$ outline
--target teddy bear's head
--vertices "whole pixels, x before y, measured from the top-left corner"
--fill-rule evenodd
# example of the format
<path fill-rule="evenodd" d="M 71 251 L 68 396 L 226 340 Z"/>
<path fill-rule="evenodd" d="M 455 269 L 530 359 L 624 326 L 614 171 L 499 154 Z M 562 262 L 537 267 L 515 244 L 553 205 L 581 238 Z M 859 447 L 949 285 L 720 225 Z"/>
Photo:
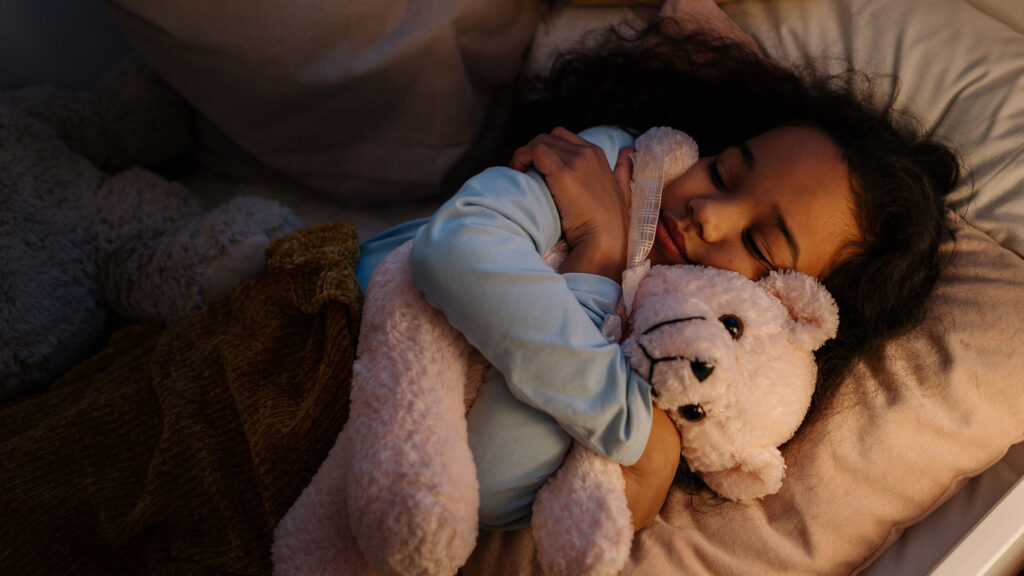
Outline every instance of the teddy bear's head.
<path fill-rule="evenodd" d="M 792 437 L 804 418 L 814 390 L 817 370 L 812 352 L 835 334 L 838 324 L 838 309 L 828 292 L 813 278 L 796 272 L 774 272 L 756 283 L 734 272 L 698 266 L 656 266 L 641 280 L 622 344 L 634 369 L 651 383 L 655 405 L 668 413 L 681 432 L 682 453 L 688 464 L 718 495 L 735 500 L 748 500 L 776 492 L 781 487 L 785 464 L 778 447 Z"/>

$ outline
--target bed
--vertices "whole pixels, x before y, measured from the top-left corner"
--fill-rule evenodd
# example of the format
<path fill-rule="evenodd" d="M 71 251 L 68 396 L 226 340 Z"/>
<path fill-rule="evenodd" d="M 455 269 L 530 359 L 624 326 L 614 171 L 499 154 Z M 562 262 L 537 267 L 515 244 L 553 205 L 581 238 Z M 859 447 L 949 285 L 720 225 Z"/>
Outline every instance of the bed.
<path fill-rule="evenodd" d="M 1024 317 L 1024 125 L 1024 7 L 1019 0 L 737 0 L 720 3 L 731 20 L 697 14 L 715 26 L 739 25 L 768 55 L 796 62 L 812 55 L 900 79 L 887 87 L 930 128 L 959 147 L 973 173 L 973 190 L 963 185 L 949 203 L 961 217 L 956 264 L 934 299 L 935 321 L 897 342 L 855 371 L 854 416 L 830 419 L 788 448 L 791 465 L 784 494 L 752 505 L 707 508 L 676 492 L 656 524 L 638 537 L 627 573 L 742 574 L 746 573 L 913 574 L 1015 574 L 1023 569 L 1024 383 L 1019 327 Z M 615 4 L 595 6 L 488 0 L 487 9 L 461 12 L 457 2 L 438 2 L 432 15 L 387 9 L 387 3 L 359 8 L 319 8 L 316 34 L 294 5 L 263 1 L 242 8 L 185 2 L 168 8 L 130 0 L 89 3 L 41 6 L 1 0 L 4 54 L 24 54 L 2 69 L 4 86 L 50 82 L 84 86 L 132 48 L 194 104 L 202 117 L 199 153 L 204 170 L 191 175 L 187 183 L 211 203 L 242 191 L 281 199 L 311 224 L 336 220 L 353 222 L 364 240 L 392 224 L 432 212 L 448 171 L 494 119 L 487 111 L 500 109 L 501 90 L 521 69 L 521 56 L 531 45 L 527 66 L 541 68 L 553 52 L 594 28 L 651 17 L 659 7 Z M 536 573 L 529 533 L 483 533 L 465 574 Z M 47 33 L 65 38 L 59 54 L 26 53 L 25 43 L 42 48 Z M 390 102 L 370 98 L 401 76 L 404 95 Z M 355 31 L 345 19 L 382 18 L 381 29 Z M 683 16 L 698 3 L 669 0 L 661 10 Z M 366 50 L 359 69 L 348 65 L 348 50 Z M 383 119 L 373 132 L 352 117 Z M 387 49 L 368 50 L 379 36 L 391 39 Z M 245 93 L 248 105 L 240 109 L 227 95 Z M 385 203 L 367 206 L 359 200 L 371 194 Z M 323 131 L 332 121 L 346 130 Z M 296 101 L 316 103 L 294 111 Z M 303 141 L 301 153 L 287 143 Z"/>

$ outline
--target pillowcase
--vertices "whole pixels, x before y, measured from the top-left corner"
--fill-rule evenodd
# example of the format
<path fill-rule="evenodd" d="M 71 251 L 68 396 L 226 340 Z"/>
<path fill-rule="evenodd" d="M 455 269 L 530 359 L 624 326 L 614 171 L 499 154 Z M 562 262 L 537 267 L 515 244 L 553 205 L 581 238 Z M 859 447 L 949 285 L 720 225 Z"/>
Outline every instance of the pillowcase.
<path fill-rule="evenodd" d="M 923 520 L 907 528 L 897 541 L 860 573 L 864 576 L 900 576 L 910 574 L 930 574 L 950 554 L 962 552 L 960 545 L 962 539 L 965 546 L 977 545 L 975 525 L 985 517 L 986 524 L 990 523 L 989 513 L 996 515 L 1008 507 L 1003 497 L 1024 477 L 1024 442 L 1011 447 L 1006 456 L 997 463 L 966 483 L 960 491 Z M 973 561 L 980 571 L 982 565 L 990 566 L 991 558 L 974 554 Z M 992 565 L 993 574 L 999 573 L 995 566 L 1013 562 L 1014 555 L 1008 550 L 1004 558 Z M 1002 547 L 1006 542 L 990 541 L 986 543 Z M 946 570 L 947 575 L 959 576 L 964 570 L 957 573 Z M 1001 509 L 994 508 L 997 504 Z"/>
<path fill-rule="evenodd" d="M 966 0 L 973 6 L 980 11 L 1005 24 L 1020 34 L 1024 34 L 1024 10 L 1021 10 L 1020 3 L 1014 0 Z"/>
<path fill-rule="evenodd" d="M 926 516 L 958 490 L 966 480 L 999 461 L 1009 447 L 1024 440 L 1024 365 L 1019 328 L 1024 322 L 1024 260 L 960 218 L 957 222 L 952 264 L 944 272 L 929 302 L 926 323 L 886 346 L 877 356 L 860 362 L 842 386 L 837 409 L 810 426 L 786 449 L 787 475 L 780 493 L 752 503 L 723 502 L 673 491 L 656 524 L 637 536 L 627 574 L 687 573 L 694 574 L 850 573 L 862 569 L 912 524 Z M 830 56 L 838 69 L 848 57 L 858 69 L 902 76 L 901 106 L 915 110 L 926 126 L 959 147 L 973 173 L 977 194 L 969 199 L 969 183 L 957 190 L 952 202 L 978 226 L 1019 253 L 1024 253 L 1024 48 L 1024 38 L 960 0 L 924 0 L 893 3 L 879 0 L 836 0 L 817 2 L 779 0 L 730 3 L 722 7 L 770 54 L 797 62 L 807 57 Z M 528 530 L 511 533 L 484 532 L 465 574 L 538 574 Z M 664 10 L 670 12 L 685 3 L 669 0 Z"/>
<path fill-rule="evenodd" d="M 244 2 L 105 0 L 139 55 L 200 111 L 210 135 L 204 143 L 215 147 L 200 154 L 212 170 L 250 181 L 251 172 L 266 172 L 265 164 L 321 194 L 353 204 L 373 204 L 436 194 L 446 172 L 462 157 L 485 124 L 490 102 L 516 76 L 539 17 L 539 0 L 443 0 L 427 3 L 398 1 L 260 0 Z"/>

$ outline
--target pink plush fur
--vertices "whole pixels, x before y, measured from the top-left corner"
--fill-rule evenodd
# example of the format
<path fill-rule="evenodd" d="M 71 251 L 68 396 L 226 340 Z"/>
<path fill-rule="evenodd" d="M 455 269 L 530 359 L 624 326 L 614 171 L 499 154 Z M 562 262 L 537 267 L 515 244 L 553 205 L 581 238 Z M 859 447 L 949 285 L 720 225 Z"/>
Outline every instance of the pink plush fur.
<path fill-rule="evenodd" d="M 273 554 L 276 574 L 455 574 L 474 548 L 477 530 L 478 487 L 474 463 L 468 447 L 465 413 L 486 367 L 461 335 L 411 286 L 407 264 L 409 243 L 390 255 L 375 271 L 368 288 L 352 389 L 349 421 L 328 458 L 276 530 Z M 785 470 L 778 447 L 793 434 L 806 412 L 816 377 L 812 351 L 834 333 L 838 315 L 830 296 L 812 279 L 797 273 L 773 274 L 756 284 L 732 272 L 692 266 L 655 267 L 641 280 L 622 342 L 634 368 L 650 379 L 657 406 L 667 411 L 680 429 L 686 461 L 722 496 L 743 500 L 777 492 Z M 532 522 L 540 563 L 547 574 L 617 574 L 628 560 L 633 534 L 620 467 L 576 445 L 559 471 L 537 495 Z M 691 406 L 700 406 L 704 417 L 695 422 L 685 418 Z M 739 335 L 726 317 L 735 317 L 743 327 Z"/>
<path fill-rule="evenodd" d="M 471 363 L 473 350 L 437 309 L 429 305 L 410 282 L 407 264 L 410 243 L 396 249 L 372 275 L 364 308 L 351 394 L 349 420 L 326 461 L 276 530 L 273 550 L 276 574 L 389 574 L 393 573 L 454 574 L 474 548 L 477 532 L 478 486 L 474 462 L 468 447 L 465 416 L 467 382 L 480 382 L 480 360 Z"/>

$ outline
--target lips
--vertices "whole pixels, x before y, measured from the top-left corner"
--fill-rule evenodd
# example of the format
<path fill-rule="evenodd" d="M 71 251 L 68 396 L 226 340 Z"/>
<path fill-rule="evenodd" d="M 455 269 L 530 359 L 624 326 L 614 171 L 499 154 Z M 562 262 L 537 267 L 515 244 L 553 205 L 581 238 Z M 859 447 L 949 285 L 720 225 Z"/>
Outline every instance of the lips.
<path fill-rule="evenodd" d="M 656 229 L 656 239 L 666 257 L 678 263 L 689 263 L 686 253 L 686 245 L 685 236 L 675 223 L 662 214 L 659 219 L 658 225 Z"/>

